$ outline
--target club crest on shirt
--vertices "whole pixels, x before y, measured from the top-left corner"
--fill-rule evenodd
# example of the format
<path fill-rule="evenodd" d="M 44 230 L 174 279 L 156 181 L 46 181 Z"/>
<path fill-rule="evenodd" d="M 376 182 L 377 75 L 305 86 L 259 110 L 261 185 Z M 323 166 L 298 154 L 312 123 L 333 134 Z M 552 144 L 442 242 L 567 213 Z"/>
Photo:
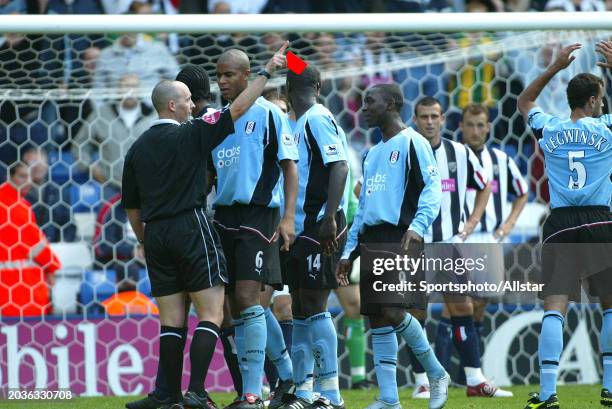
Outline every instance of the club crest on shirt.
<path fill-rule="evenodd" d="M 399 150 L 395 150 L 393 151 L 392 151 L 389 158 L 389 162 L 392 164 L 394 164 L 398 161 L 399 157 Z"/>
<path fill-rule="evenodd" d="M 496 164 L 494 165 L 493 166 L 493 171 L 494 175 L 499 175 L 499 166 L 500 165 Z"/>
<path fill-rule="evenodd" d="M 246 134 L 250 134 L 253 133 L 255 126 L 256 122 L 254 121 L 248 121 L 246 124 L 245 128 L 245 132 Z"/>
<path fill-rule="evenodd" d="M 335 156 L 339 154 L 338 149 L 336 144 L 331 144 L 329 145 L 324 145 L 324 150 L 326 155 L 329 156 Z"/>
<path fill-rule="evenodd" d="M 456 172 L 457 168 L 457 163 L 455 162 L 448 162 L 448 167 L 450 172 Z"/>

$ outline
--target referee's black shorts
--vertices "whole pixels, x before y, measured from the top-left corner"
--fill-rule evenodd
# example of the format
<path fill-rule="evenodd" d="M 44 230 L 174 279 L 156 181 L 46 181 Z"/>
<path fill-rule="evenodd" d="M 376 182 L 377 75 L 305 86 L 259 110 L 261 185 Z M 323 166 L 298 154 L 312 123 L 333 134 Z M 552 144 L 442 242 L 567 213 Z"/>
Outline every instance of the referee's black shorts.
<path fill-rule="evenodd" d="M 304 227 L 304 231 L 297 237 L 289 252 L 282 256 L 282 262 L 283 282 L 287 284 L 292 292 L 300 288 L 309 289 L 334 289 L 338 287 L 336 276 L 336 267 L 347 238 L 347 226 L 344 211 L 340 210 L 336 213 L 335 217 L 337 229 L 337 239 L 339 250 L 330 256 L 325 256 L 322 252 L 319 240 L 319 232 L 322 221 Z"/>
<path fill-rule="evenodd" d="M 407 229 L 403 227 L 399 227 L 386 223 L 381 225 L 371 226 L 366 226 L 359 238 L 360 253 L 361 259 L 360 283 L 361 315 L 380 315 L 382 312 L 382 308 L 394 307 L 410 309 L 419 309 L 424 310 L 427 306 L 427 298 L 425 293 L 420 291 L 409 292 L 401 303 L 384 303 L 372 301 L 372 294 L 369 289 L 377 278 L 367 265 L 366 260 L 378 257 L 381 252 L 378 250 L 369 251 L 368 244 L 393 244 L 399 246 L 404 235 Z M 414 277 L 411 277 L 411 281 L 417 282 L 425 280 L 425 275 L 423 270 L 419 270 Z M 384 252 L 386 257 L 390 253 Z"/>
<path fill-rule="evenodd" d="M 207 219 L 204 209 L 193 209 L 169 218 L 151 221 L 146 224 L 144 242 L 146 263 L 151 285 L 151 292 L 154 297 L 166 296 L 184 291 L 195 292 L 224 283 L 228 283 L 225 257 L 220 244 L 220 240 L 211 222 Z"/>
<path fill-rule="evenodd" d="M 220 237 L 222 245 L 227 261 L 229 280 L 228 292 L 233 292 L 237 280 L 251 280 L 260 282 L 271 286 L 278 290 L 282 289 L 281 269 L 280 269 L 278 241 L 275 241 L 276 231 L 280 218 L 279 209 L 262 206 L 236 204 L 231 206 L 217 206 L 215 210 L 214 225 Z"/>
<path fill-rule="evenodd" d="M 542 278 L 541 282 L 545 286 L 539 294 L 541 298 L 551 295 L 568 295 L 570 301 L 580 301 L 581 284 L 585 284 L 585 289 L 589 295 L 596 297 L 608 296 L 612 295 L 612 214 L 607 206 L 578 206 L 557 208 L 553 209 L 543 225 L 542 264 Z"/>

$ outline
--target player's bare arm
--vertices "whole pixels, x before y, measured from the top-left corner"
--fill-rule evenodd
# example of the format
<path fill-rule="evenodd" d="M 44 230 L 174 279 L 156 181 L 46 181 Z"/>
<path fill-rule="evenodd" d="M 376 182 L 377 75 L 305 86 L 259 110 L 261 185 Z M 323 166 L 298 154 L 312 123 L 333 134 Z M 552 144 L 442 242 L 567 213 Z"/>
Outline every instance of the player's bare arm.
<path fill-rule="evenodd" d="M 497 240 L 501 240 L 505 238 L 511 232 L 523 209 L 528 200 L 528 192 L 516 198 L 512 203 L 511 211 L 507 218 L 501 226 L 494 232 L 494 236 Z"/>
<path fill-rule="evenodd" d="M 547 70 L 538 77 L 526 88 L 522 92 L 519 96 L 517 104 L 519 110 L 526 120 L 530 110 L 536 105 L 535 102 L 537 98 L 548 83 L 557 73 L 568 67 L 575 58 L 575 56 L 571 53 L 582 48 L 582 44 L 575 43 L 560 50 L 556 59 L 547 69 Z"/>
<path fill-rule="evenodd" d="M 478 223 L 481 220 L 486 208 L 491 192 L 491 184 L 489 181 L 486 186 L 483 190 L 477 192 L 475 197 L 474 210 L 467 221 L 465 222 L 463 231 L 460 234 L 461 239 L 465 241 L 470 234 L 471 234 Z"/>
<path fill-rule="evenodd" d="M 284 213 L 277 229 L 278 236 L 282 237 L 284 241 L 281 251 L 288 251 L 295 238 L 295 213 L 297 196 L 298 182 L 297 164 L 292 160 L 283 160 L 280 162 L 283 173 L 284 187 Z"/>
<path fill-rule="evenodd" d="M 235 121 L 242 116 L 262 93 L 266 85 L 268 78 L 264 75 L 258 75 L 256 79 L 233 101 L 230 107 L 230 113 L 233 121 Z M 281 47 L 266 64 L 265 69 L 270 76 L 279 68 L 282 68 L 286 66 L 286 58 L 284 54 L 289 44 L 287 40 Z"/>
<path fill-rule="evenodd" d="M 337 161 L 329 164 L 330 170 L 328 189 L 328 196 L 326 209 L 320 229 L 319 234 L 319 238 L 324 255 L 330 255 L 338 250 L 337 235 L 337 228 L 335 218 L 336 213 L 344 192 L 344 188 L 348 174 L 348 166 L 346 161 Z"/>

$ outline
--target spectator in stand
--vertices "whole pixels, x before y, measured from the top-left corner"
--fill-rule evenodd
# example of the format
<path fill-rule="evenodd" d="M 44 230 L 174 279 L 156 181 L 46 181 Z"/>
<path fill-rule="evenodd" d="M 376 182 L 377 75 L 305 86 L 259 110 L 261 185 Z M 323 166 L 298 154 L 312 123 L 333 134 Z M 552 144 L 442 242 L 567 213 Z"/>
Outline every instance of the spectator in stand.
<path fill-rule="evenodd" d="M 258 14 L 262 12 L 268 3 L 268 0 L 208 0 L 208 12 L 219 14 L 221 9 L 228 10 L 223 12 L 230 12 L 234 14 Z"/>
<path fill-rule="evenodd" d="M 598 0 L 549 0 L 546 4 L 545 11 L 562 11 L 571 12 L 590 11 L 594 12 L 606 10 L 606 5 L 604 1 Z"/>
<path fill-rule="evenodd" d="M 109 47 L 102 50 L 96 64 L 93 87 L 98 89 L 113 90 L 119 86 L 119 80 L 127 74 L 133 73 L 139 77 L 142 89 L 151 90 L 161 79 L 173 79 L 179 70 L 178 63 L 165 44 L 154 40 L 143 34 L 127 33 L 122 35 Z"/>
<path fill-rule="evenodd" d="M 8 166 L 18 160 L 19 146 L 23 146 L 26 142 L 40 146 L 46 145 L 49 140 L 49 129 L 48 125 L 52 120 L 49 103 L 24 99 L 15 100 L 7 98 L 0 106 L 0 181 L 5 181 L 6 171 Z M 44 40 L 42 36 L 7 33 L 0 37 L 0 88 L 18 90 L 45 87 L 43 66 L 38 57 L 40 51 L 44 49 Z M 11 3 L 4 6 L 10 7 Z"/>
<path fill-rule="evenodd" d="M 18 161 L 9 168 L 9 180 L 0 185 L 0 317 L 34 317 L 51 313 L 50 290 L 54 283 L 54 274 L 61 266 L 59 260 L 50 247 L 43 232 L 37 226 L 34 214 L 28 201 L 24 198 L 30 188 L 29 170 L 25 162 Z"/>
<path fill-rule="evenodd" d="M 22 153 L 22 159 L 29 166 L 32 185 L 25 197 L 31 204 L 38 225 L 50 242 L 73 242 L 76 238 L 76 225 L 72 222 L 70 210 L 70 193 L 68 185 L 60 187 L 49 181 L 49 169 L 47 152 L 43 149 L 30 147 Z"/>
<path fill-rule="evenodd" d="M 126 74 L 119 79 L 118 88 L 123 97 L 120 101 L 109 101 L 94 109 L 88 118 L 85 124 L 73 140 L 72 151 L 78 165 L 86 169 L 91 168 L 91 173 L 94 179 L 101 183 L 109 182 L 116 187 L 120 186 L 123 168 L 123 160 L 130 146 L 144 131 L 148 129 L 155 118 L 152 108 L 142 102 L 136 95 L 140 85 L 138 76 L 134 74 Z"/>

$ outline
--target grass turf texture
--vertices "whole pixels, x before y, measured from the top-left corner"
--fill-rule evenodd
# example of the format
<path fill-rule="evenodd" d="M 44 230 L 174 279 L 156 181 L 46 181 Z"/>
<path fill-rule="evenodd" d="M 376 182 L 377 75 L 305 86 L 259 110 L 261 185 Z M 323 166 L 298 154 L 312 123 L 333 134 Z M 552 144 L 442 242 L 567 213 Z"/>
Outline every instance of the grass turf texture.
<path fill-rule="evenodd" d="M 538 386 L 521 386 L 508 388 L 514 392 L 515 397 L 494 399 L 486 398 L 466 398 L 464 389 L 451 388 L 449 400 L 445 408 L 450 409 L 521 409 L 525 406 L 529 392 L 538 390 Z M 59 409 L 117 409 L 124 408 L 125 403 L 134 399 L 133 397 L 98 397 L 94 398 L 76 398 L 70 401 L 57 402 L 45 401 L 12 401 L 0 400 L 0 408 L 36 409 L 40 408 Z M 558 391 L 562 409 L 583 409 L 600 408 L 599 399 L 601 388 L 598 384 L 593 386 L 559 386 Z M 363 409 L 369 404 L 377 393 L 376 389 L 368 391 L 356 391 L 346 390 L 341 392 L 347 409 Z M 403 409 L 427 409 L 427 401 L 411 399 L 411 389 L 404 389 L 399 392 Z M 220 408 L 228 404 L 233 400 L 234 395 L 227 393 L 213 393 L 213 398 Z"/>

